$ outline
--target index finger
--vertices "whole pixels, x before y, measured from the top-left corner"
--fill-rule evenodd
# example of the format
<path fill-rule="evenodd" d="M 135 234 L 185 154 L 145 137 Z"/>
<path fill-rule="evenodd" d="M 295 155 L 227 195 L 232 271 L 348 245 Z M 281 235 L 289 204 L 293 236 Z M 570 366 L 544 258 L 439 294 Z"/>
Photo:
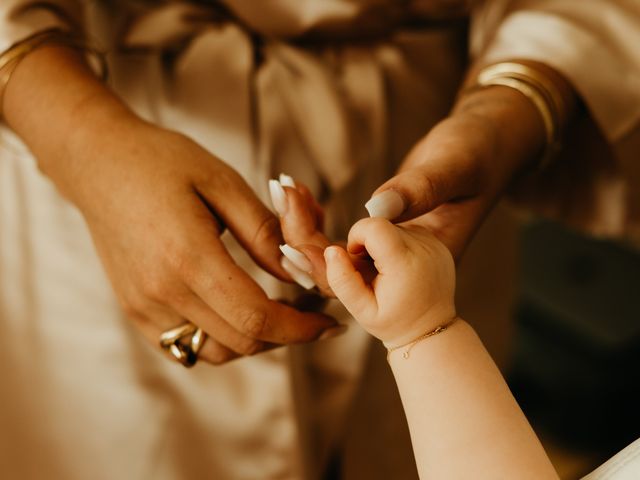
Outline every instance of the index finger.
<path fill-rule="evenodd" d="M 223 222 L 246 251 L 257 264 L 278 278 L 284 280 L 290 280 L 290 276 L 280 265 L 281 254 L 279 248 L 283 241 L 279 220 L 257 197 L 251 188 L 237 172 L 227 165 L 221 162 L 215 176 L 207 177 L 207 181 L 196 185 L 196 189 L 201 197 Z"/>
<path fill-rule="evenodd" d="M 367 218 L 359 221 L 352 227 L 349 233 L 347 249 L 349 253 L 357 255 L 362 253 L 363 248 L 373 260 L 376 268 L 381 274 L 386 270 L 385 266 L 391 264 L 395 265 L 404 260 L 407 249 L 399 228 L 385 219 L 379 218 Z"/>
<path fill-rule="evenodd" d="M 338 326 L 336 321 L 327 315 L 315 312 L 302 312 L 270 299 L 255 281 L 235 263 L 221 243 L 208 251 L 209 255 L 201 257 L 198 262 L 199 268 L 191 283 L 191 289 L 197 295 L 211 308 L 236 330 L 245 336 L 266 342 L 286 344 L 307 342 L 319 338 L 327 329 Z"/>

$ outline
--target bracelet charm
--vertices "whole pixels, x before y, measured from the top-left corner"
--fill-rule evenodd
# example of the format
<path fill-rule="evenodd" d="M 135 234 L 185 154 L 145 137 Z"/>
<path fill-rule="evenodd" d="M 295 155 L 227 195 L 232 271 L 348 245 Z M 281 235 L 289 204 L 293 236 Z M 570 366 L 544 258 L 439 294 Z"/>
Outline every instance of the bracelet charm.
<path fill-rule="evenodd" d="M 410 353 L 415 345 L 423 340 L 441 333 L 445 331 L 459 319 L 457 317 L 452 320 L 444 324 L 438 326 L 434 329 L 427 332 L 423 334 L 411 341 L 405 344 L 393 347 L 387 348 L 387 361 L 389 361 L 390 354 L 395 351 L 402 348 L 406 348 L 402 355 L 403 358 L 406 359 L 410 358 Z"/>

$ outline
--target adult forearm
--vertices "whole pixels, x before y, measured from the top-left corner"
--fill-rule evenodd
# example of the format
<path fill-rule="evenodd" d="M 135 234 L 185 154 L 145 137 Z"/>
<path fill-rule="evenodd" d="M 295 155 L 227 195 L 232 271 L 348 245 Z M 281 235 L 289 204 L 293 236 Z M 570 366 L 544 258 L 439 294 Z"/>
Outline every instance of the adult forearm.
<path fill-rule="evenodd" d="M 472 328 L 461 319 L 443 333 L 418 343 L 413 347 L 409 358 L 403 358 L 401 350 L 390 354 L 390 363 L 398 386 L 409 424 L 418 469 L 422 479 L 483 479 L 510 478 L 544 480 L 558 478 L 540 443 L 509 390 L 502 376 Z"/>
<path fill-rule="evenodd" d="M 475 86 L 477 68 L 472 69 L 451 114 L 437 125 L 411 149 L 397 175 L 380 186 L 367 204 L 370 214 L 402 222 L 410 220 L 430 229 L 450 250 L 455 256 L 459 257 L 488 212 L 516 177 L 528 169 L 532 171 L 545 154 L 547 147 L 555 145 L 557 133 L 562 131 L 570 120 L 576 101 L 572 88 L 561 76 L 543 65 L 536 64 L 535 76 L 544 80 L 561 99 L 562 111 L 555 115 L 556 110 L 542 104 L 547 97 L 542 91 L 532 97 L 533 88 L 528 85 L 529 95 L 518 89 L 502 85 Z"/>
<path fill-rule="evenodd" d="M 89 155 L 78 154 L 80 149 L 89 149 L 92 142 L 87 138 L 100 132 L 107 137 L 117 123 L 137 119 L 127 108 L 96 76 L 85 63 L 79 50 L 60 45 L 51 45 L 37 49 L 29 54 L 18 64 L 5 90 L 2 114 L 11 128 L 24 140 L 38 160 L 40 168 L 48 175 L 56 177 L 59 172 L 77 168 L 74 162 Z"/>
<path fill-rule="evenodd" d="M 511 87 L 499 85 L 477 88 L 478 75 L 486 66 L 481 60 L 471 67 L 461 89 L 461 93 L 451 113 L 451 117 L 472 116 L 491 127 L 495 135 L 495 151 L 500 160 L 516 171 L 536 163 L 544 153 L 547 145 L 543 118 L 539 109 L 534 102 L 520 91 Z M 523 66 L 540 77 L 553 92 L 548 92 L 559 104 L 549 106 L 558 108 L 553 120 L 557 132 L 564 132 L 574 114 L 577 98 L 573 87 L 559 72 L 544 64 L 524 59 L 516 59 L 509 63 Z"/>
<path fill-rule="evenodd" d="M 478 64 L 471 68 L 449 116 L 439 124 L 424 138 L 407 158 L 400 170 L 405 170 L 436 162 L 441 158 L 451 158 L 452 154 L 465 158 L 468 168 L 481 175 L 486 187 L 501 191 L 515 174 L 524 169 L 534 166 L 544 153 L 546 148 L 545 127 L 540 113 L 532 101 L 516 89 L 501 85 L 475 88 L 476 78 L 483 64 Z M 557 72 L 542 64 L 520 60 L 516 62 L 532 67 L 543 75 L 559 94 L 562 104 L 562 110 L 558 112 L 556 128 L 560 131 L 566 130 L 575 109 L 576 96 L 572 86 Z"/>

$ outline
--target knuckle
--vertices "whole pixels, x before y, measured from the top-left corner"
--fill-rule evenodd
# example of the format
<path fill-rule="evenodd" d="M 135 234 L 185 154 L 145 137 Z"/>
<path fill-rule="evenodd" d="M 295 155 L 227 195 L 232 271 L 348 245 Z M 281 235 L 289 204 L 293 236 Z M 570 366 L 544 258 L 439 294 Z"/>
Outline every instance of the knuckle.
<path fill-rule="evenodd" d="M 266 330 L 267 322 L 267 314 L 261 310 L 253 310 L 245 314 L 244 318 L 241 321 L 241 333 L 251 338 L 260 338 Z"/>
<path fill-rule="evenodd" d="M 142 286 L 142 291 L 145 297 L 151 300 L 160 302 L 164 302 L 169 295 L 170 294 L 170 290 L 166 282 L 156 278 L 150 279 L 145 279 Z"/>
<path fill-rule="evenodd" d="M 167 270 L 171 278 L 175 278 L 180 284 L 191 286 L 199 285 L 204 288 L 211 288 L 214 278 L 207 269 L 202 259 L 202 254 L 207 253 L 202 251 L 202 248 L 197 248 L 190 246 L 188 240 L 184 241 L 185 246 L 174 252 L 167 259 Z"/>
<path fill-rule="evenodd" d="M 280 222 L 274 215 L 268 214 L 257 228 L 253 239 L 252 244 L 256 245 L 275 244 L 279 243 L 282 236 L 281 233 Z"/>
<path fill-rule="evenodd" d="M 417 182 L 420 186 L 420 190 L 423 198 L 427 204 L 431 204 L 439 199 L 439 191 L 438 186 L 431 176 L 427 172 L 421 171 L 416 174 L 418 175 Z"/>
<path fill-rule="evenodd" d="M 173 307 L 179 310 L 185 307 L 190 303 L 192 295 L 190 291 L 186 288 L 175 287 L 170 290 L 162 299 L 165 304 Z"/>
<path fill-rule="evenodd" d="M 140 288 L 141 292 L 146 299 L 165 305 L 182 305 L 188 297 L 186 288 L 184 288 L 184 282 L 174 269 L 170 267 L 150 274 L 142 279 Z"/>
<path fill-rule="evenodd" d="M 225 163 L 219 163 L 215 169 L 208 172 L 207 181 L 208 184 L 215 185 L 215 190 L 228 191 L 237 188 L 238 183 L 244 182 L 234 169 L 230 168 Z"/>
<path fill-rule="evenodd" d="M 193 274 L 195 266 L 187 252 L 190 250 L 188 246 L 182 247 L 175 246 L 172 248 L 167 248 L 164 259 L 168 270 L 181 278 L 187 277 Z M 187 242 L 185 239 L 185 245 Z"/>
<path fill-rule="evenodd" d="M 134 294 L 130 296 L 118 299 L 122 312 L 129 318 L 138 321 L 145 321 L 147 318 L 147 312 L 149 308 L 149 303 L 147 299 L 144 295 Z"/>

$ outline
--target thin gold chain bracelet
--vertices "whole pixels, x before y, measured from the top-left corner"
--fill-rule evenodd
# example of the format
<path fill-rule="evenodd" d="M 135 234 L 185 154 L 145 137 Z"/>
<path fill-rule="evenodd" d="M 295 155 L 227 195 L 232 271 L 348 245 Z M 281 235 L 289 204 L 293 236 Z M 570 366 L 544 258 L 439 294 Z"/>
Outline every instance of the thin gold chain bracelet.
<path fill-rule="evenodd" d="M 411 341 L 405 344 L 393 347 L 387 349 L 387 361 L 389 361 L 390 354 L 395 351 L 404 348 L 406 348 L 402 355 L 403 358 L 406 359 L 410 358 L 410 353 L 414 346 L 418 343 L 428 338 L 439 334 L 445 331 L 455 323 L 458 319 L 457 317 L 448 322 L 438 326 L 431 330 L 423 334 Z"/>

